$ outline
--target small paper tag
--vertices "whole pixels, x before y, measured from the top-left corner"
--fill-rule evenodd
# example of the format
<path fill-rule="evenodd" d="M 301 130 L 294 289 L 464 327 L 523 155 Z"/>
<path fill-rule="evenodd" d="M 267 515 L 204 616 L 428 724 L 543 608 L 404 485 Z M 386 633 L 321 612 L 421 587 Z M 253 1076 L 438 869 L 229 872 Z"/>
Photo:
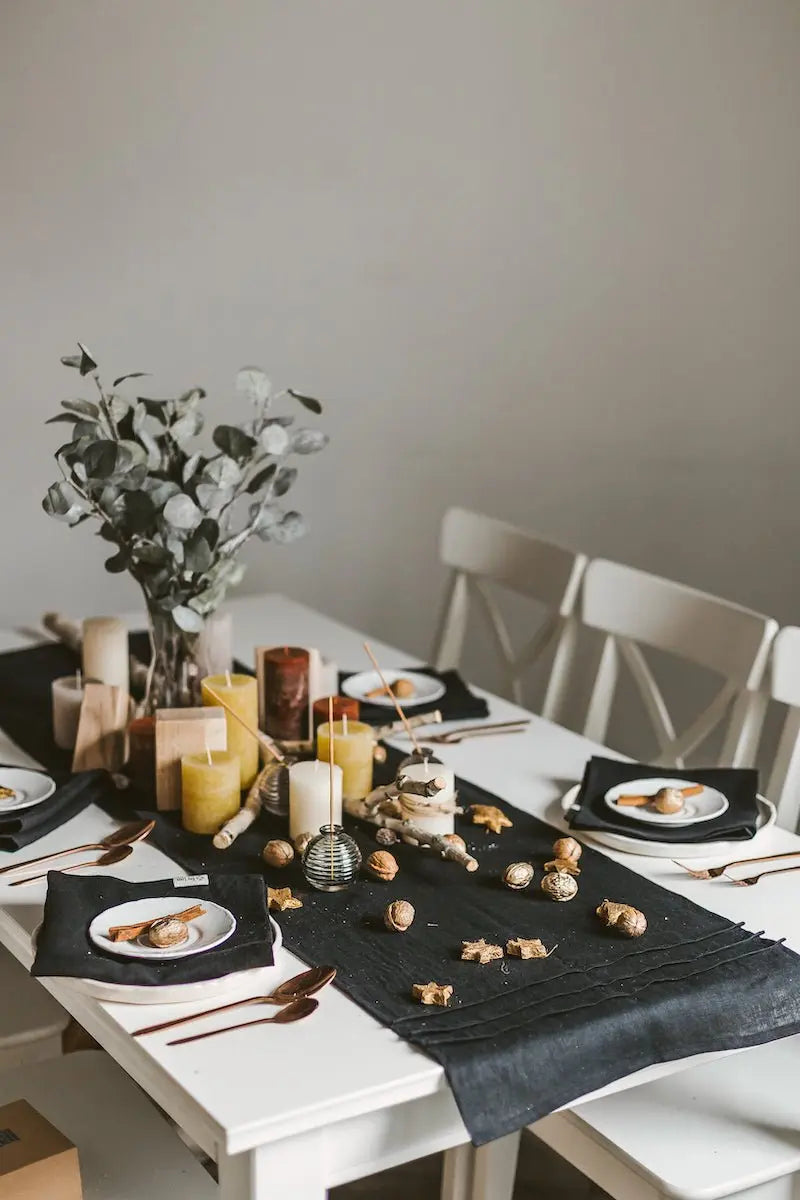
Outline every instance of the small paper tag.
<path fill-rule="evenodd" d="M 190 886 L 208 886 L 209 879 L 207 874 L 199 875 L 177 878 L 173 879 L 173 886 L 177 888 L 184 888 Z"/>

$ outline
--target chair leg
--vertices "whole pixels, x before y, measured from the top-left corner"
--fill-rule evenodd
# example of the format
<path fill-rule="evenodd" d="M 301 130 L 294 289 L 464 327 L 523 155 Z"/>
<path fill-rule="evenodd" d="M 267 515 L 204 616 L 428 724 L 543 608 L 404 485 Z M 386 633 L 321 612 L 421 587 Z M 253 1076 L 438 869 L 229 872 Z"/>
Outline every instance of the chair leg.
<path fill-rule="evenodd" d="M 441 1200 L 512 1200 L 515 1181 L 521 1133 L 517 1132 L 497 1140 L 477 1149 L 468 1144 L 460 1146 L 446 1153 L 442 1181 Z"/>

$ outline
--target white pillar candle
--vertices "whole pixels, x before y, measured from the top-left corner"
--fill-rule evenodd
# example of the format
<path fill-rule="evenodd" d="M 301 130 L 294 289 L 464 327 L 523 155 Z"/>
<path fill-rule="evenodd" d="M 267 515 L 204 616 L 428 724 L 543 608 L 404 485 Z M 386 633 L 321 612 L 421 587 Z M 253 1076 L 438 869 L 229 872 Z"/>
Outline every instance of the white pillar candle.
<path fill-rule="evenodd" d="M 56 745 L 62 749 L 69 750 L 75 747 L 83 697 L 83 684 L 80 676 L 65 676 L 53 680 L 51 687 L 53 715 L 53 734 Z"/>
<path fill-rule="evenodd" d="M 317 681 L 317 693 L 312 697 L 312 701 L 330 695 L 335 696 L 339 694 L 339 675 L 337 662 L 323 656 L 321 660 Z"/>
<path fill-rule="evenodd" d="M 418 781 L 428 781 L 438 777 L 445 780 L 445 788 L 430 797 L 401 794 L 400 801 L 404 817 L 430 833 L 441 834 L 454 833 L 455 783 L 454 770 L 439 763 L 425 762 L 408 764 L 402 771 L 404 777 Z M 444 807 L 451 811 L 439 811 Z"/>
<path fill-rule="evenodd" d="M 314 760 L 295 763 L 289 769 L 289 810 L 290 836 L 292 840 L 305 833 L 317 834 L 322 826 L 330 823 L 329 764 Z M 342 824 L 342 769 L 334 763 L 334 801 L 333 824 Z"/>
<path fill-rule="evenodd" d="M 124 692 L 129 693 L 129 660 L 128 633 L 124 622 L 116 618 L 95 617 L 84 619 L 82 649 L 84 678 L 121 688 Z"/>

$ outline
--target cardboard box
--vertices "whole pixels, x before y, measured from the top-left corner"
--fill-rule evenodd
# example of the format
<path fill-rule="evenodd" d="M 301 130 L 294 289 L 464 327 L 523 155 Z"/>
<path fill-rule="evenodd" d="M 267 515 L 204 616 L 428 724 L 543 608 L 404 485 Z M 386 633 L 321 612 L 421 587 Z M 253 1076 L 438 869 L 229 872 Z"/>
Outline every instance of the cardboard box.
<path fill-rule="evenodd" d="M 46 1120 L 26 1101 L 20 1100 L 0 1108 L 0 1195 L 3 1200 L 83 1200 L 77 1148 Z"/>

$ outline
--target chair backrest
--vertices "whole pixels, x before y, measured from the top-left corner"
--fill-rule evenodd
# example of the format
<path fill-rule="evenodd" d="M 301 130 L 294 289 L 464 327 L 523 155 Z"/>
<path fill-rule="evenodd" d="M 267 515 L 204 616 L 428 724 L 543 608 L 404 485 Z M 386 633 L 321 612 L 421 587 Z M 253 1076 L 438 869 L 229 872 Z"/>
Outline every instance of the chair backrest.
<path fill-rule="evenodd" d="M 459 508 L 450 508 L 443 519 L 440 543 L 440 559 L 452 570 L 432 656 L 433 663 L 441 670 L 458 666 L 462 654 L 471 599 L 475 598 L 487 619 L 506 675 L 508 692 L 517 703 L 522 703 L 522 679 L 526 670 L 548 650 L 555 650 L 541 715 L 556 720 L 562 706 L 574 648 L 576 629 L 575 607 L 587 560 L 583 555 L 548 542 L 504 522 Z M 534 599 L 550 609 L 549 616 L 521 652 L 515 653 L 508 628 L 490 588 L 493 584 Z"/>
<path fill-rule="evenodd" d="M 584 734 L 596 741 L 604 743 L 621 661 L 627 667 L 655 733 L 659 749 L 656 762 L 681 768 L 687 756 L 727 719 L 727 731 L 719 762 L 729 765 L 749 765 L 754 761 L 762 715 L 754 701 L 767 665 L 770 647 L 779 627 L 771 618 L 673 581 L 606 560 L 594 560 L 585 571 L 580 609 L 583 623 L 606 635 L 595 681 L 588 706 Z M 643 645 L 706 668 L 723 677 L 723 684 L 713 700 L 682 734 L 677 734 L 661 691 L 642 652 Z"/>
<path fill-rule="evenodd" d="M 779 823 L 787 829 L 796 830 L 800 816 L 800 628 L 790 626 L 780 630 L 772 646 L 771 665 L 768 690 L 769 698 L 789 707 L 785 719 L 767 788 L 767 795 L 777 806 Z"/>

